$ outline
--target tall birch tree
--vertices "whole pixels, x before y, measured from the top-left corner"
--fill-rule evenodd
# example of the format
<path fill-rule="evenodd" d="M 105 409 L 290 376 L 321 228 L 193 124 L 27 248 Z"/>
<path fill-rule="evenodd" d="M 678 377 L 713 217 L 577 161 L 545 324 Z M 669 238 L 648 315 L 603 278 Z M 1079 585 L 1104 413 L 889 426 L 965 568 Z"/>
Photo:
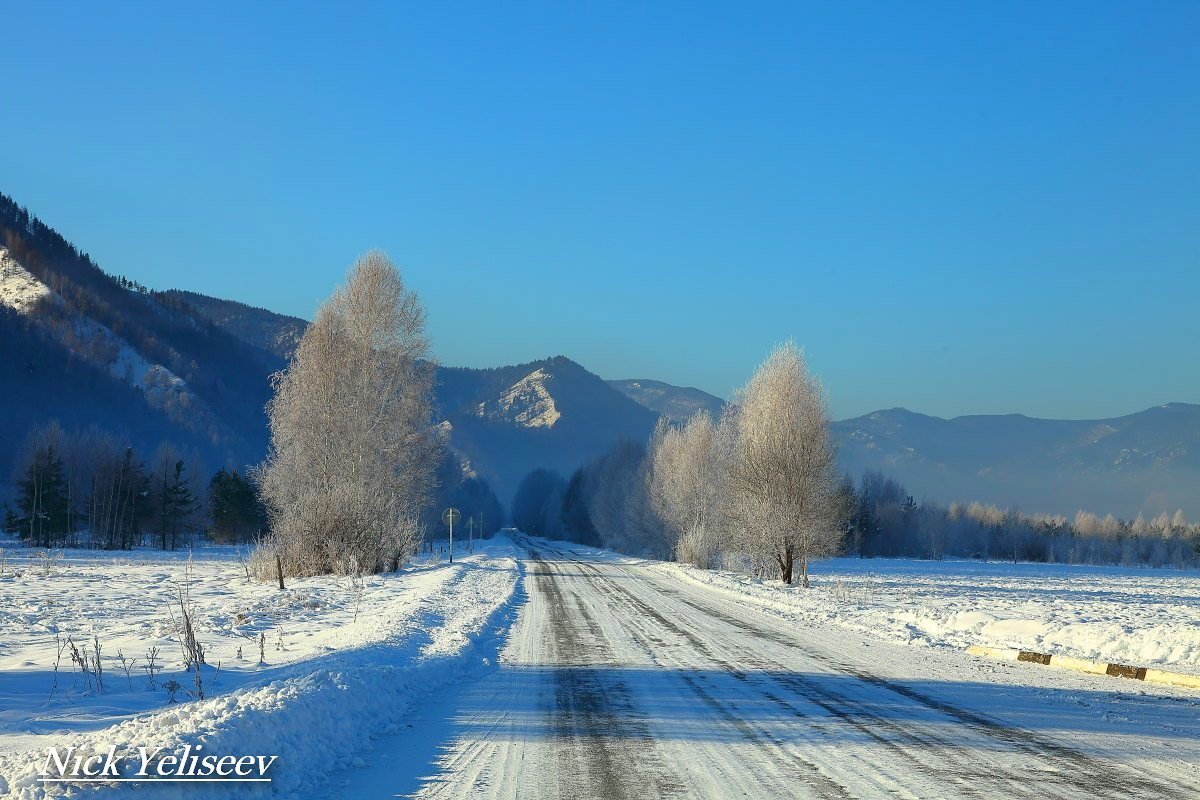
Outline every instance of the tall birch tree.
<path fill-rule="evenodd" d="M 318 311 L 287 369 L 275 377 L 275 395 L 268 407 L 271 432 L 270 450 L 259 475 L 277 550 L 285 571 L 293 575 L 393 570 L 411 553 L 420 536 L 419 515 L 431 496 L 440 444 L 431 423 L 433 364 L 429 362 L 424 310 L 415 293 L 406 288 L 396 267 L 381 252 L 371 252 L 356 261 L 345 282 Z"/>
<path fill-rule="evenodd" d="M 729 475 L 732 498 L 741 533 L 739 542 L 750 557 L 760 562 L 771 559 L 785 583 L 792 583 L 797 565 L 802 585 L 808 587 L 808 565 L 812 559 L 836 554 L 842 539 L 836 494 L 838 476 L 834 462 L 835 452 L 828 433 L 829 417 L 823 387 L 808 370 L 801 350 L 790 340 L 777 347 L 740 392 L 731 410 L 732 450 Z"/>
<path fill-rule="evenodd" d="M 651 441 L 650 451 L 651 467 L 651 497 L 659 516 L 671 531 L 677 558 L 703 568 L 713 567 L 719 554 L 718 535 L 721 530 L 722 497 L 724 490 L 722 450 L 718 446 L 718 431 L 708 413 L 702 410 L 697 412 L 680 428 L 660 422 Z"/>

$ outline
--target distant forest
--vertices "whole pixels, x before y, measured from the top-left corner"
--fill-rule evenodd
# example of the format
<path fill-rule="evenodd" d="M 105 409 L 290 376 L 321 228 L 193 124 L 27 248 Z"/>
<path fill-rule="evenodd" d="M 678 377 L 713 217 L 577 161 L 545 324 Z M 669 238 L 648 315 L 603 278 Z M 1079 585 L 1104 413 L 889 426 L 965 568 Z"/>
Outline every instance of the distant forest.
<path fill-rule="evenodd" d="M 858 481 L 844 475 L 836 488 L 837 544 L 826 555 L 931 559 L 956 558 L 1074 564 L 1141 566 L 1192 569 L 1200 567 L 1200 524 L 1186 520 L 1182 511 L 1129 520 L 1082 511 L 1073 516 L 1034 514 L 973 502 L 944 505 L 930 501 L 917 502 L 902 484 L 877 471 L 867 470 Z M 723 549 L 724 530 L 711 534 L 712 544 L 697 551 L 688 536 L 695 526 L 671 524 L 671 504 L 655 487 L 672 481 L 664 472 L 679 472 L 679 463 L 660 458 L 662 429 L 647 444 L 623 441 L 566 478 L 550 469 L 535 469 L 521 482 L 512 505 L 513 524 L 535 535 L 615 549 L 633 555 L 675 559 L 706 567 L 720 566 L 737 570 L 749 569 L 740 554 Z M 736 525 L 709 510 L 710 525 Z M 688 500 L 689 507 L 703 508 L 703 497 Z M 693 465 L 684 475 L 704 472 Z"/>

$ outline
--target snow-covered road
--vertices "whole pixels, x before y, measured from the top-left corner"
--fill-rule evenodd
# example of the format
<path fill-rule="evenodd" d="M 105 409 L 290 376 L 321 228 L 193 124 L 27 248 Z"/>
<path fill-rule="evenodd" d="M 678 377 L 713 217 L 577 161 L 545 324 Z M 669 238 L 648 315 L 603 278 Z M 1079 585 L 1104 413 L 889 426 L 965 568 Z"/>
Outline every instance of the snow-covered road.
<path fill-rule="evenodd" d="M 348 797 L 390 796 L 415 789 L 419 797 L 638 798 L 660 797 L 1038 797 L 1186 798 L 1200 796 L 1200 707 L 1194 697 L 1025 665 L 991 664 L 956 653 L 920 650 L 877 641 L 838 627 L 797 628 L 727 596 L 629 560 L 597 557 L 566 547 L 528 539 L 529 558 L 523 564 L 524 603 L 492 675 L 456 694 L 424 733 L 444 739 L 422 784 L 405 786 L 401 766 L 385 752 L 347 784 Z"/>

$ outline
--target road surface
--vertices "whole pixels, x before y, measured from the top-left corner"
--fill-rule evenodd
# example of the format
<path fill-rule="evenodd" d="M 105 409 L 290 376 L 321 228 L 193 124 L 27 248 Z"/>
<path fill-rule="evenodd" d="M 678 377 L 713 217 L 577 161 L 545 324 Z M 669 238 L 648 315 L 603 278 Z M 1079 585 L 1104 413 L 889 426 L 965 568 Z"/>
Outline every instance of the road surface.
<path fill-rule="evenodd" d="M 1173 756 L 1170 737 L 1160 731 L 1149 750 L 1133 734 L 1143 729 L 1108 725 L 1105 687 L 1039 689 L 984 679 L 983 666 L 965 656 L 891 646 L 836 629 L 791 629 L 780 620 L 706 588 L 686 584 L 640 564 L 587 557 L 570 548 L 525 539 L 529 555 L 523 566 L 523 604 L 493 674 L 455 697 L 439 753 L 415 795 L 424 798 L 776 798 L 993 798 L 1200 798 L 1193 740 Z"/>

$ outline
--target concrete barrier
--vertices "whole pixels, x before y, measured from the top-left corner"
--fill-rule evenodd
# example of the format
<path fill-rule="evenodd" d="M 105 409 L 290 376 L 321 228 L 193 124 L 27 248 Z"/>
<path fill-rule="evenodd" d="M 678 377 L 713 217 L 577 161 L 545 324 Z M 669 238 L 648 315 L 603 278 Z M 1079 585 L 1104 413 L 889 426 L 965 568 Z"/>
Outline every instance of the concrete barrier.
<path fill-rule="evenodd" d="M 1145 670 L 1144 681 L 1153 683 L 1188 688 L 1200 689 L 1200 676 L 1148 668 Z"/>
<path fill-rule="evenodd" d="M 972 645 L 967 648 L 968 653 L 976 656 L 1011 661 L 1017 661 L 1021 651 L 1015 649 L 990 647 L 981 645 Z"/>
<path fill-rule="evenodd" d="M 1066 669 L 1091 674 L 1125 678 L 1163 685 L 1200 689 L 1200 676 L 1163 670 L 1116 663 L 1100 662 L 1068 656 L 1048 654 L 1011 648 L 1000 648 L 981 645 L 971 645 L 965 650 L 969 654 L 980 657 L 1045 665 L 1060 669 Z"/>
<path fill-rule="evenodd" d="M 1049 665 L 1053 667 L 1100 675 L 1106 675 L 1108 666 L 1107 662 L 1099 662 L 1067 656 L 1062 656 L 1056 655 L 1051 658 Z"/>

